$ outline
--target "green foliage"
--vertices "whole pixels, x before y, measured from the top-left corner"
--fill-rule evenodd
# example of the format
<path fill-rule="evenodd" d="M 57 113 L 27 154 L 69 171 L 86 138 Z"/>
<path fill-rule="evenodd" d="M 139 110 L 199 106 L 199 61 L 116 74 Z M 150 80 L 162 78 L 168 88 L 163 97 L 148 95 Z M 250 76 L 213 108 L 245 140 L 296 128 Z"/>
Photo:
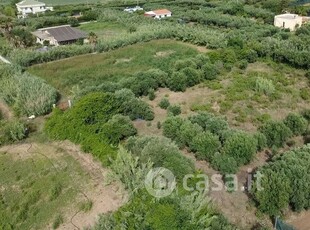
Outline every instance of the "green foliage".
<path fill-rule="evenodd" d="M 204 79 L 209 80 L 217 79 L 216 78 L 217 74 L 218 76 L 218 71 L 215 65 L 214 65 L 210 63 L 207 63 L 203 65 L 202 68 Z"/>
<path fill-rule="evenodd" d="M 125 188 L 129 191 L 130 195 L 137 193 L 140 189 L 144 188 L 144 183 L 145 177 L 152 167 L 153 163 L 150 160 L 142 161 L 139 158 L 134 156 L 122 147 L 120 147 L 117 153 L 116 157 L 112 162 L 110 166 L 112 172 L 111 177 L 120 181 L 124 184 Z"/>
<path fill-rule="evenodd" d="M 176 140 L 178 137 L 178 133 L 181 126 L 184 122 L 182 118 L 178 117 L 168 117 L 164 123 L 163 124 L 163 135 L 173 140 Z"/>
<path fill-rule="evenodd" d="M 201 112 L 199 114 L 189 117 L 189 119 L 192 123 L 196 123 L 202 127 L 205 131 L 209 131 L 214 134 L 218 135 L 223 131 L 228 129 L 229 127 L 226 119 L 220 116 L 216 116 L 210 113 Z"/>
<path fill-rule="evenodd" d="M 188 174 L 194 173 L 194 166 L 193 162 L 188 159 L 184 156 L 182 154 L 177 146 L 168 139 L 163 137 L 157 137 L 148 136 L 142 137 L 132 138 L 128 139 L 127 147 L 129 151 L 131 151 L 134 155 L 138 156 L 141 161 L 144 162 L 150 161 L 154 163 L 154 167 L 163 167 L 168 169 L 172 171 L 178 180 L 182 181 L 183 177 Z"/>
<path fill-rule="evenodd" d="M 153 101 L 156 97 L 154 89 L 150 89 L 148 93 L 148 96 L 149 100 Z"/>
<path fill-rule="evenodd" d="M 302 111 L 302 115 L 309 123 L 310 121 L 310 109 L 306 109 Z"/>
<path fill-rule="evenodd" d="M 302 115 L 291 113 L 284 119 L 284 124 L 291 130 L 293 134 L 297 136 L 297 135 L 301 135 L 305 133 L 307 129 L 308 125 L 308 122 Z"/>
<path fill-rule="evenodd" d="M 167 109 L 170 105 L 169 99 L 168 98 L 164 98 L 160 101 L 159 106 L 159 107 L 163 109 Z"/>
<path fill-rule="evenodd" d="M 60 214 L 58 214 L 55 218 L 53 222 L 52 227 L 53 229 L 57 229 L 64 221 L 63 216 Z"/>
<path fill-rule="evenodd" d="M 119 113 L 120 107 L 119 101 L 111 94 L 95 93 L 83 97 L 73 108 L 63 113 L 57 110 L 53 114 L 53 115 L 46 123 L 45 130 L 50 137 L 61 140 L 68 139 L 76 143 L 82 144 L 83 150 L 92 153 L 100 159 L 103 163 L 107 164 L 109 158 L 114 152 L 113 148 L 108 145 L 108 141 L 103 132 L 97 132 L 101 130 L 101 126 L 110 120 L 115 115 Z"/>
<path fill-rule="evenodd" d="M 226 140 L 223 147 L 223 152 L 228 156 L 233 157 L 236 161 L 238 165 L 238 166 L 246 164 L 250 162 L 254 156 L 256 152 L 257 148 L 257 140 L 252 136 L 246 133 L 240 132 L 236 132 Z"/>
<path fill-rule="evenodd" d="M 209 132 L 201 132 L 196 135 L 193 139 L 190 144 L 190 149 L 195 152 L 195 155 L 198 160 L 206 160 L 211 161 L 216 153 L 218 152 L 221 146 L 221 144 L 218 136 L 216 136 Z"/>
<path fill-rule="evenodd" d="M 216 153 L 212 160 L 212 166 L 219 171 L 224 174 L 233 174 L 237 172 L 238 170 L 238 164 L 234 158 L 225 154 L 219 153 L 217 155 Z"/>
<path fill-rule="evenodd" d="M 173 115 L 171 116 L 176 116 L 181 114 L 182 110 L 181 112 L 181 107 L 178 105 L 170 105 L 167 110 L 169 114 Z"/>
<path fill-rule="evenodd" d="M 1 71 L 0 76 L 0 86 L 2 90 L 0 96 L 3 100 L 13 107 L 17 114 L 29 116 L 34 115 L 43 115 L 51 111 L 54 103 L 55 105 L 57 98 L 57 94 L 56 90 L 47 84 L 42 80 L 26 73 L 22 73 L 18 70 L 11 67 L 0 66 Z"/>
<path fill-rule="evenodd" d="M 85 213 L 90 211 L 91 210 L 93 206 L 93 202 L 90 200 L 86 200 L 88 201 L 80 202 L 79 206 L 79 210 L 85 212 Z"/>
<path fill-rule="evenodd" d="M 266 136 L 267 140 L 267 145 L 270 147 L 274 146 L 277 147 L 282 147 L 287 140 L 292 136 L 292 132 L 283 122 L 279 121 L 267 121 L 266 123 L 259 128 L 260 132 L 264 134 Z"/>
<path fill-rule="evenodd" d="M 112 117 L 107 123 L 103 124 L 102 129 L 103 134 L 108 138 L 110 144 L 117 144 L 122 140 L 128 137 L 135 135 L 137 132 L 136 128 L 135 128 L 130 119 L 131 118 L 118 114 Z"/>
<path fill-rule="evenodd" d="M 124 115 L 129 116 L 132 120 L 139 119 L 143 119 L 149 121 L 154 119 L 154 114 L 148 104 L 137 98 L 135 96 L 132 91 L 131 91 L 127 89 L 121 89 L 123 90 L 116 91 L 115 94 L 116 99 L 120 105 L 120 112 Z"/>
<path fill-rule="evenodd" d="M 15 142 L 24 139 L 26 136 L 26 126 L 21 122 L 17 120 L 13 121 L 15 120 L 4 123 L 0 123 L 0 145 L 4 144 L 9 143 Z"/>
<path fill-rule="evenodd" d="M 255 90 L 260 93 L 262 93 L 268 96 L 269 96 L 275 92 L 275 88 L 272 81 L 264 78 L 263 78 L 260 77 L 256 79 L 256 81 Z"/>
<path fill-rule="evenodd" d="M 170 89 L 174 91 L 185 91 L 187 87 L 187 76 L 182 72 L 173 72 L 171 76 L 170 75 L 167 81 L 167 84 Z"/>
<path fill-rule="evenodd" d="M 256 182 L 252 192 L 254 200 L 258 203 L 258 206 L 261 211 L 273 216 L 281 214 L 281 212 L 286 210 L 290 205 L 294 210 L 299 211 L 310 208 L 309 197 L 309 193 L 308 193 L 310 186 L 309 171 L 308 162 L 310 158 L 310 146 L 308 145 L 285 153 L 275 158 L 271 162 L 264 166 L 259 171 L 263 176 L 260 183 L 263 190 L 257 188 Z"/>
<path fill-rule="evenodd" d="M 257 141 L 257 151 L 261 151 L 265 148 L 267 147 L 267 140 L 266 136 L 263 133 L 257 132 L 254 135 L 254 137 Z"/>
<path fill-rule="evenodd" d="M 177 137 L 175 140 L 180 147 L 191 146 L 193 140 L 196 136 L 201 134 L 203 131 L 203 130 L 198 124 L 194 124 L 189 121 L 190 120 L 185 120 L 179 128 L 179 130 L 177 133 Z"/>

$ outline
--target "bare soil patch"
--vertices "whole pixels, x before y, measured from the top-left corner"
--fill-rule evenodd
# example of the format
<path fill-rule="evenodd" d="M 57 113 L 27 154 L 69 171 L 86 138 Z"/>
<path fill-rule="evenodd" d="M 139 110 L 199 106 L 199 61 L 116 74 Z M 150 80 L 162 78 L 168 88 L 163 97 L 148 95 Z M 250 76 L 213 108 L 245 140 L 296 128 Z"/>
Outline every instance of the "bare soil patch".
<path fill-rule="evenodd" d="M 176 52 L 172 50 L 168 50 L 166 51 L 162 51 L 158 52 L 153 56 L 158 58 L 163 57 L 167 57 L 173 54 L 174 53 Z"/>
<path fill-rule="evenodd" d="M 294 214 L 289 218 L 288 223 L 295 227 L 296 229 L 297 230 L 309 230 L 310 228 L 310 211 L 305 211 L 303 212 L 298 214 Z"/>

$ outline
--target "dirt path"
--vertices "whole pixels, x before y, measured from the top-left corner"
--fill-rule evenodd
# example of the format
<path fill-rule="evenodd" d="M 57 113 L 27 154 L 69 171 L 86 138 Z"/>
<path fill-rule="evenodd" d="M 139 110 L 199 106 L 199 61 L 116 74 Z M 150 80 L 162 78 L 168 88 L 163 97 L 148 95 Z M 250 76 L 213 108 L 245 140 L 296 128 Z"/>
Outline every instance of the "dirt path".
<path fill-rule="evenodd" d="M 216 207 L 230 222 L 243 229 L 251 229 L 254 225 L 258 223 L 258 219 L 256 215 L 256 208 L 250 204 L 250 199 L 246 193 L 242 189 L 245 184 L 246 184 L 248 176 L 248 169 L 254 169 L 261 166 L 265 164 L 269 157 L 266 152 L 262 152 L 257 155 L 255 160 L 250 164 L 246 166 L 243 166 L 237 174 L 238 182 L 238 191 L 231 193 L 224 190 L 218 191 L 210 191 L 209 195 Z M 221 173 L 211 168 L 208 162 L 204 161 L 195 161 L 195 166 L 207 175 L 210 176 Z M 264 217 L 260 222 L 272 227 L 272 224 L 268 217 Z M 193 155 L 187 152 L 186 151 L 185 155 L 190 158 L 195 159 Z M 214 184 L 210 183 L 211 189 Z"/>
<path fill-rule="evenodd" d="M 97 161 L 95 161 L 91 154 L 82 153 L 78 147 L 68 141 L 60 143 L 55 143 L 55 147 L 61 147 L 80 163 L 85 170 L 91 175 L 92 179 L 90 184 L 85 185 L 85 190 L 83 190 L 81 194 L 79 199 L 86 201 L 89 200 L 93 202 L 92 209 L 88 213 L 81 212 L 77 212 L 73 206 L 71 210 L 69 210 L 67 215 L 71 216 L 70 222 L 62 225 L 59 229 L 89 229 L 98 220 L 99 214 L 115 211 L 126 201 L 126 196 L 124 195 L 124 191 L 120 184 L 114 183 L 110 185 L 106 185 L 107 179 L 106 181 L 108 170 L 103 168 L 101 164 Z"/>
<path fill-rule="evenodd" d="M 296 228 L 296 230 L 309 230 L 310 228 L 310 211 L 306 211 L 299 214 L 292 215 L 287 222 Z"/>
<path fill-rule="evenodd" d="M 7 104 L 1 100 L 0 101 L 0 110 L 5 119 L 8 119 L 9 120 L 13 118 L 14 116 L 13 112 L 12 112 Z"/>
<path fill-rule="evenodd" d="M 107 175 L 109 170 L 102 167 L 101 163 L 94 159 L 91 154 L 86 154 L 81 151 L 79 147 L 66 140 L 65 142 L 55 142 L 48 144 L 30 143 L 1 147 L 0 152 L 5 152 L 12 155 L 16 160 L 21 159 L 34 158 L 35 154 L 39 154 L 49 159 L 49 160 L 55 169 L 65 163 L 63 162 L 59 162 L 58 157 L 64 154 L 67 154 L 74 158 L 81 166 L 90 179 L 89 181 L 83 181 L 80 183 L 79 194 L 70 207 L 65 207 L 62 212 L 64 217 L 64 223 L 57 229 L 75 230 L 84 229 L 88 229 L 96 223 L 100 214 L 115 211 L 126 202 L 127 197 L 122 185 L 117 183 L 107 184 Z M 90 200 L 92 203 L 91 211 L 85 212 L 79 210 L 78 205 L 81 202 L 85 202 Z M 52 229 L 51 225 L 47 225 L 45 229 Z"/>

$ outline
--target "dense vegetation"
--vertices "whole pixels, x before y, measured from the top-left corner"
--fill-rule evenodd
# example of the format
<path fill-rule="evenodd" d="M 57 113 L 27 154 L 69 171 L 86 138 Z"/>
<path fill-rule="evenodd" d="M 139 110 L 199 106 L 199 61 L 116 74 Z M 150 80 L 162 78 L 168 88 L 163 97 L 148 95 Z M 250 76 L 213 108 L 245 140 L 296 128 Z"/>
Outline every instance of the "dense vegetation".
<path fill-rule="evenodd" d="M 115 153 L 116 145 L 125 138 L 136 134 L 136 130 L 133 126 L 129 117 L 132 119 L 153 119 L 153 112 L 149 109 L 148 105 L 136 98 L 132 92 L 128 90 L 123 90 L 112 93 L 92 93 L 80 99 L 73 108 L 65 112 L 56 109 L 53 114 L 46 124 L 46 131 L 50 137 L 61 140 L 68 139 L 76 143 L 81 144 L 84 151 L 93 153 L 96 156 L 105 164 L 109 164 L 109 159 L 114 157 Z"/>
<path fill-rule="evenodd" d="M 301 115 L 299 105 L 309 106 L 310 28 L 307 24 L 293 32 L 272 26 L 274 15 L 287 10 L 304 15 L 309 12 L 309 8 L 301 6 L 302 1 L 273 0 L 217 1 L 196 0 L 143 1 L 143 9 L 169 8 L 174 16 L 166 20 L 155 20 L 144 17 L 141 12 L 129 14 L 122 11 L 125 5 L 137 2 L 121 0 L 88 5 L 56 7 L 55 11 L 25 19 L 15 19 L 16 13 L 11 4 L 0 8 L 0 53 L 12 61 L 12 66 L 0 66 L 0 98 L 13 109 L 17 117 L 49 114 L 58 98 L 57 89 L 61 95 L 71 98 L 74 106 L 65 111 L 56 108 L 45 124 L 44 132 L 53 140 L 69 140 L 80 145 L 84 151 L 92 154 L 113 171 L 113 177 L 123 183 L 129 194 L 128 203 L 116 212 L 101 216 L 94 229 L 235 229 L 218 212 L 204 193 L 187 193 L 180 185 L 170 197 L 155 200 L 144 188 L 144 178 L 152 167 L 164 167 L 172 171 L 180 183 L 186 174 L 197 174 L 193 161 L 184 156 L 183 149 L 194 153 L 196 159 L 206 161 L 223 175 L 238 172 L 239 168 L 252 162 L 257 152 L 268 148 L 269 155 L 275 155 L 269 163 L 258 170 L 265 175 L 261 184 L 265 190 L 253 189 L 252 196 L 260 211 L 273 217 L 284 213 L 289 206 L 295 211 L 309 209 L 309 166 L 310 146 L 305 147 L 278 154 L 279 147 L 289 148 L 295 144 L 294 137 L 304 137 L 304 143 L 310 142 L 309 129 L 310 112 L 306 109 Z M 156 132 L 165 136 L 140 135 L 138 122 L 151 126 L 157 109 L 149 105 L 157 97 L 158 89 L 167 88 L 182 95 L 200 87 L 219 93 L 219 97 L 207 94 L 208 104 L 189 105 L 191 111 L 182 111 L 186 105 L 175 103 L 165 94 L 157 104 L 168 115 L 158 122 Z M 61 25 L 79 26 L 89 32 L 89 44 L 76 44 L 58 47 L 49 47 L 43 52 L 40 45 L 36 45 L 30 32 L 41 27 Z M 26 124 L 18 119 L 0 121 L 0 145 L 12 143 L 26 138 L 29 130 Z M 15 226 L 36 214 L 40 194 L 34 191 L 26 195 L 26 203 L 16 204 L 14 222 L 1 224 L 0 229 Z M 8 219 L 8 213 L 0 190 L 0 218 Z M 290 113 L 281 115 L 282 119 L 272 119 L 270 108 L 278 112 L 285 106 Z M 250 132 L 237 127 L 251 121 Z M 237 114 L 234 122 L 221 115 Z M 80 12 L 84 14 L 78 20 L 71 17 Z M 96 21 L 81 25 L 81 21 Z M 60 224 L 63 220 L 59 217 L 56 223 Z M 112 30 L 105 33 L 100 30 Z M 33 75 L 41 76 L 45 81 Z M 249 113 L 252 119 L 247 119 Z"/>
<path fill-rule="evenodd" d="M 310 147 L 309 145 L 302 148 L 298 148 L 287 152 L 279 156 L 274 157 L 274 159 L 266 165 L 258 170 L 264 175 L 261 182 L 262 190 L 258 190 L 256 186 L 253 192 L 254 199 L 258 204 L 260 210 L 272 216 L 276 216 L 283 213 L 290 205 L 294 211 L 300 211 L 304 209 L 309 209 L 310 205 L 309 201 L 310 199 L 309 195 L 310 183 L 309 173 Z"/>
<path fill-rule="evenodd" d="M 1 90 L 0 95 L 1 99 L 14 108 L 15 114 L 28 116 L 35 115 L 43 115 L 49 113 L 52 109 L 57 100 L 57 93 L 55 89 L 47 84 L 41 79 L 31 75 L 27 73 L 23 73 L 19 70 L 13 67 L 7 66 L 0 64 L 0 84 Z"/>

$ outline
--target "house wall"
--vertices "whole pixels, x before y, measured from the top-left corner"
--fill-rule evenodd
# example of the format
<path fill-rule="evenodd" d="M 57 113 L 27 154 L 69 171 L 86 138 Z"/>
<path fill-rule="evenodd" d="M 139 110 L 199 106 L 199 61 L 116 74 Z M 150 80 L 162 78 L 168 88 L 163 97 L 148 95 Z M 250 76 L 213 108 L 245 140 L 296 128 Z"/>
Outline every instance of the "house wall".
<path fill-rule="evenodd" d="M 41 4 L 43 5 L 38 5 L 32 6 L 34 5 L 24 6 L 18 6 L 17 4 L 17 10 L 20 15 L 20 16 L 24 18 L 25 17 L 29 14 L 32 14 L 43 13 L 48 10 L 51 10 L 52 12 L 53 8 L 51 7 L 46 7 L 45 4 Z"/>
<path fill-rule="evenodd" d="M 283 18 L 279 17 L 275 17 L 274 24 L 277 27 L 290 29 L 291 31 L 295 31 L 296 29 L 296 27 L 300 27 L 302 24 L 302 17 L 297 16 L 295 19 Z"/>
<path fill-rule="evenodd" d="M 157 15 L 153 18 L 158 19 L 169 17 L 173 16 L 172 15 L 171 12 L 170 14 L 161 15 Z"/>

